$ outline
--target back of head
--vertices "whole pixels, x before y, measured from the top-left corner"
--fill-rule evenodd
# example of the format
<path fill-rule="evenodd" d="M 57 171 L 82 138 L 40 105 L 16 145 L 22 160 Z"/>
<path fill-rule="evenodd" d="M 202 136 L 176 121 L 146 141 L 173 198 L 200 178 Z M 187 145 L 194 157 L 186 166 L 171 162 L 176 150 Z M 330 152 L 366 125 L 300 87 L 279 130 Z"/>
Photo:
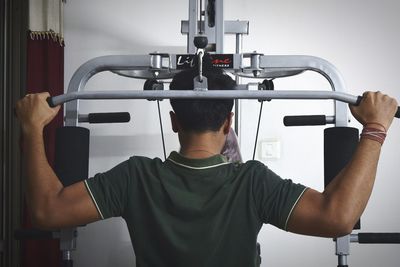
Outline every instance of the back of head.
<path fill-rule="evenodd" d="M 233 99 L 171 99 L 170 102 L 172 107 L 183 130 L 187 132 L 194 132 L 199 133 L 209 131 L 218 131 L 228 117 L 233 107 Z M 236 84 L 234 80 L 220 69 L 212 67 L 210 56 L 205 56 L 203 64 L 203 76 L 207 77 L 208 86 L 208 90 L 227 90 L 234 89 Z M 192 68 L 178 73 L 173 79 L 170 85 L 170 90 L 193 90 L 193 81 L 195 77 L 199 75 L 197 66 Z"/>

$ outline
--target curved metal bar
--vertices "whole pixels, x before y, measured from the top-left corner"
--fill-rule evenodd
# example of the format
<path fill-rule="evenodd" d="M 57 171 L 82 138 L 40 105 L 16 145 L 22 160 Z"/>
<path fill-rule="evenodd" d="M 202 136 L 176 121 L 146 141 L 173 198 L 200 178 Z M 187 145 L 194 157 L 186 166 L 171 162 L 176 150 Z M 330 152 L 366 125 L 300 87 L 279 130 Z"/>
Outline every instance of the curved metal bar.
<path fill-rule="evenodd" d="M 74 74 L 68 86 L 68 93 L 78 92 L 82 90 L 90 78 L 97 73 L 104 71 L 139 70 L 148 71 L 152 69 L 156 70 L 160 69 L 169 71 L 177 69 L 174 55 L 164 55 L 164 57 L 169 56 L 169 68 L 162 68 L 162 59 L 160 55 L 155 54 L 153 55 L 127 55 L 105 56 L 92 59 L 82 65 Z M 323 75 L 329 82 L 333 90 L 339 92 L 345 92 L 345 87 L 344 82 L 339 72 L 332 64 L 325 60 L 317 57 L 309 56 L 260 56 L 259 61 L 259 68 L 268 71 L 275 71 L 285 73 L 297 72 L 299 73 L 306 70 L 310 70 L 315 71 Z M 71 102 L 66 105 L 66 116 L 65 125 L 70 126 L 78 125 L 78 102 Z M 348 118 L 348 113 L 347 106 L 340 102 L 336 102 L 335 105 L 336 126 L 347 126 Z M 242 70 L 242 59 L 241 54 L 235 54 L 235 65 L 233 71 L 238 72 Z M 238 58 L 240 62 L 236 62 Z"/>
<path fill-rule="evenodd" d="M 104 56 L 95 58 L 88 61 L 82 65 L 76 70 L 71 79 L 68 88 L 68 93 L 78 92 L 82 90 L 85 86 L 87 82 L 92 76 L 96 74 L 104 71 L 121 70 L 132 70 L 134 69 L 139 70 L 141 69 L 146 70 L 152 67 L 152 60 L 154 56 L 150 55 L 116 55 L 114 56 Z M 76 126 L 78 121 L 78 102 L 67 103 L 66 108 L 66 115 L 65 126 Z"/>
<path fill-rule="evenodd" d="M 301 69 L 314 71 L 321 74 L 327 79 L 330 84 L 333 91 L 340 92 L 345 92 L 346 90 L 345 84 L 344 80 L 339 72 L 335 66 L 329 62 L 321 58 L 312 56 L 296 55 L 291 56 L 285 55 L 280 55 L 276 56 L 260 56 L 260 67 L 264 69 L 282 69 L 286 70 L 293 69 Z M 336 126 L 347 126 L 348 122 L 348 111 L 347 106 L 340 102 L 335 102 L 335 122 Z"/>
<path fill-rule="evenodd" d="M 103 71 L 124 70 L 132 70 L 149 69 L 152 65 L 152 55 L 117 55 L 113 56 L 107 56 L 97 57 L 88 61 L 82 65 L 76 70 L 71 79 L 68 88 L 68 93 L 79 91 L 84 87 L 89 79 L 94 75 L 98 73 Z"/>

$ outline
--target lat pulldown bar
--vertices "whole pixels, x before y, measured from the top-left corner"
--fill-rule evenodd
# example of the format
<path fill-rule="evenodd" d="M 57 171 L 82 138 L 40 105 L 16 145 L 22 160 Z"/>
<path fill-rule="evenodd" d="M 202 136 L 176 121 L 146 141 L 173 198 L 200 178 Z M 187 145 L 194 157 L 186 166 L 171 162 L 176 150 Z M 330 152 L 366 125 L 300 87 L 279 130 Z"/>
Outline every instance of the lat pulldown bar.
<path fill-rule="evenodd" d="M 340 92 L 331 91 L 259 91 L 237 90 L 215 90 L 209 91 L 183 90 L 168 90 L 166 91 L 85 91 L 79 91 L 52 97 L 48 99 L 48 103 L 52 107 L 75 100 L 82 99 L 88 100 L 103 99 L 153 99 L 157 100 L 168 99 L 241 99 L 300 99 L 319 100 L 328 99 L 335 100 L 355 105 L 359 104 L 362 98 L 361 96 L 356 96 Z M 400 108 L 398 108 L 395 117 L 400 118 Z M 237 89 L 246 89 L 239 85 Z"/>

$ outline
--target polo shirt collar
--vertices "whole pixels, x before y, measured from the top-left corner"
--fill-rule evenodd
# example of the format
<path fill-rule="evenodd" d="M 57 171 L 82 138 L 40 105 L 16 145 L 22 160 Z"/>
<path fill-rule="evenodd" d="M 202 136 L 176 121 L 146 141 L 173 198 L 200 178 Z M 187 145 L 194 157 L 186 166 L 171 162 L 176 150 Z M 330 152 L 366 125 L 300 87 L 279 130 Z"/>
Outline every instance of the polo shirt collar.
<path fill-rule="evenodd" d="M 175 151 L 172 151 L 167 160 L 171 161 L 172 162 L 177 165 L 188 168 L 193 169 L 207 169 L 217 167 L 223 165 L 230 164 L 225 156 L 219 154 L 208 158 L 200 159 L 195 159 L 187 158 Z"/>

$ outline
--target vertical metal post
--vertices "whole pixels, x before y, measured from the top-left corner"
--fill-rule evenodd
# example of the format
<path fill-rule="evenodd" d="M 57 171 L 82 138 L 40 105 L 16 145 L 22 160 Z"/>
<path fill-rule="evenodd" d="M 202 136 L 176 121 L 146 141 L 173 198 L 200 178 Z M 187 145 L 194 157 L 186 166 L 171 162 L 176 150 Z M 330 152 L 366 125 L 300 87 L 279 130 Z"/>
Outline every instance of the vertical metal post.
<path fill-rule="evenodd" d="M 6 37 L 7 27 L 6 28 L 7 17 L 8 17 L 6 12 L 7 6 L 7 1 L 2 1 L 0 4 L 0 59 L 0 89 L 0 107 L 1 105 L 0 114 L 0 126 L 2 133 L 6 133 L 5 111 L 3 107 L 5 107 L 5 91 L 7 87 L 6 79 L 7 73 L 7 67 L 5 61 L 7 53 L 6 41 Z M 5 253 L 5 232 L 6 216 L 5 212 L 6 200 L 6 188 L 5 171 L 4 164 L 0 164 L 0 169 L 0 235 L 0 266 L 6 266 L 5 258 L 2 254 Z M 0 137 L 0 162 L 4 163 L 6 158 L 5 151 L 5 145 L 8 141 L 3 134 Z"/>
<path fill-rule="evenodd" d="M 187 52 L 193 55 L 196 51 L 196 48 L 193 43 L 194 37 L 199 34 L 199 25 L 204 31 L 202 34 L 208 38 L 209 47 L 210 51 L 220 54 L 224 54 L 224 38 L 225 32 L 224 9 L 224 0 L 215 0 L 214 6 L 215 8 L 215 24 L 212 28 L 207 24 L 208 16 L 207 12 L 205 13 L 203 22 L 198 21 L 198 17 L 200 13 L 199 0 L 189 0 L 189 16 L 188 29 L 187 48 Z"/>
<path fill-rule="evenodd" d="M 348 267 L 347 262 L 347 255 L 339 255 L 338 258 L 338 267 Z"/>
<path fill-rule="evenodd" d="M 20 136 L 19 123 L 14 114 L 14 107 L 16 102 L 25 94 L 26 68 L 26 48 L 27 38 L 26 34 L 28 27 L 28 1 L 16 0 L 0 1 L 0 85 L 0 126 L 2 134 L 0 134 L 0 160 L 2 163 L 0 167 L 0 239 L 2 252 L 0 254 L 0 266 L 20 266 L 20 246 L 18 241 L 14 240 L 13 235 L 14 230 L 20 228 L 22 217 L 23 195 L 22 191 L 23 185 L 22 175 L 21 171 Z"/>
<path fill-rule="evenodd" d="M 192 54 L 196 53 L 196 48 L 194 45 L 193 41 L 195 36 L 198 32 L 198 0 L 189 0 L 189 30 L 187 42 L 187 52 Z"/>
<path fill-rule="evenodd" d="M 76 228 L 71 228 L 69 229 L 64 229 L 60 231 L 60 249 L 62 252 L 62 259 L 63 267 L 72 267 L 73 265 L 73 261 L 71 255 L 71 251 L 74 251 L 76 248 L 76 242 L 77 232 Z"/>
<path fill-rule="evenodd" d="M 239 99 L 235 99 L 235 127 L 234 125 L 235 132 L 239 139 L 239 145 L 240 143 L 240 129 L 239 125 L 240 119 L 240 103 Z M 236 54 L 241 54 L 243 49 L 243 35 L 241 34 L 236 34 Z M 236 84 L 240 84 L 241 82 L 241 77 L 237 76 L 236 75 L 235 81 L 236 79 Z"/>
<path fill-rule="evenodd" d="M 216 49 L 216 53 L 224 54 L 224 36 L 225 32 L 224 27 L 224 12 L 223 8 L 224 4 L 224 0 L 216 0 L 215 3 L 216 14 L 215 21 L 215 35 Z"/>
<path fill-rule="evenodd" d="M 348 111 L 348 104 L 339 101 L 335 101 L 335 126 L 338 127 L 347 127 L 349 121 L 348 114 L 347 109 Z M 343 90 L 336 90 L 339 91 L 345 91 Z"/>
<path fill-rule="evenodd" d="M 350 255 L 350 235 L 345 236 L 341 237 L 340 237 L 335 240 L 336 244 L 336 254 L 338 257 L 338 267 L 348 267 L 347 262 L 347 256 Z"/>

